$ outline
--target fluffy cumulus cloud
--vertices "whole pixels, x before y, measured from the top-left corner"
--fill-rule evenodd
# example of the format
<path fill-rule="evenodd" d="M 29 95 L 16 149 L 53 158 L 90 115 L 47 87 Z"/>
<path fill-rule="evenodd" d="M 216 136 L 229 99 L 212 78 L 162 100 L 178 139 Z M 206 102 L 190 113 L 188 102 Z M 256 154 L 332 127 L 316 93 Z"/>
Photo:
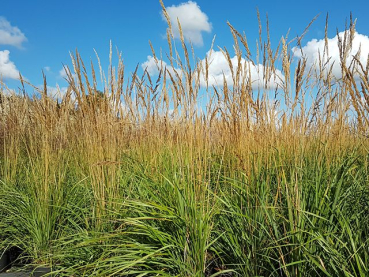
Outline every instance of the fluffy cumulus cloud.
<path fill-rule="evenodd" d="M 0 16 L 0 44 L 5 45 L 11 45 L 16 47 L 21 48 L 23 42 L 27 41 L 26 37 L 21 31 L 18 27 L 12 26 L 9 21 L 6 20 L 6 18 Z"/>
<path fill-rule="evenodd" d="M 174 69 L 171 65 L 169 65 L 164 61 L 159 60 L 156 62 L 154 57 L 153 57 L 149 55 L 147 58 L 147 61 L 146 61 L 141 65 L 144 71 L 145 69 L 149 74 L 150 76 L 154 76 L 159 74 L 159 71 L 162 65 L 162 68 L 167 70 L 173 77 L 175 76 Z M 181 74 L 181 70 L 180 69 L 176 69 L 177 73 L 180 74 Z"/>
<path fill-rule="evenodd" d="M 66 94 L 68 90 L 68 87 L 61 87 L 57 84 L 54 86 L 47 86 L 47 92 L 49 96 L 55 99 L 62 100 L 63 98 Z M 43 91 L 44 87 L 43 85 L 39 85 L 37 86 L 37 90 L 40 94 Z M 74 96 L 72 93 L 72 98 L 73 100 Z"/>
<path fill-rule="evenodd" d="M 188 1 L 188 2 L 180 4 L 177 6 L 174 5 L 166 8 L 168 14 L 171 22 L 173 34 L 175 38 L 180 38 L 180 34 L 177 19 L 177 17 L 179 21 L 183 32 L 184 39 L 191 42 L 197 46 L 203 46 L 203 41 L 202 32 L 206 32 L 210 33 L 212 29 L 211 23 L 209 21 L 208 17 L 199 7 L 196 2 Z M 164 15 L 162 14 L 163 20 L 166 20 Z"/>
<path fill-rule="evenodd" d="M 19 77 L 19 72 L 17 69 L 15 65 L 9 58 L 10 51 L 6 50 L 2 51 L 0 51 L 0 78 L 9 79 L 18 79 Z"/>
<path fill-rule="evenodd" d="M 263 65 L 254 65 L 250 62 L 242 58 L 240 64 L 241 78 L 240 82 L 250 79 L 252 88 L 254 89 L 261 89 L 265 88 L 270 89 L 275 89 L 282 86 L 284 78 L 282 73 L 279 69 L 269 73 L 268 77 L 266 77 L 265 72 L 266 71 Z M 224 55 L 221 51 L 210 51 L 207 53 L 208 61 L 208 77 L 207 83 L 203 69 L 200 78 L 200 85 L 204 88 L 207 84 L 210 86 L 223 86 L 225 80 L 228 86 L 233 86 L 232 71 L 226 57 Z M 147 70 L 148 73 L 152 76 L 158 75 L 161 63 L 172 75 L 174 71 L 173 67 L 164 62 L 159 60 L 157 63 L 152 56 L 148 56 L 148 59 L 142 64 L 142 68 Z M 238 65 L 238 60 L 236 55 L 231 60 L 231 62 L 233 71 L 236 72 Z M 203 68 L 205 68 L 205 58 L 201 62 Z M 181 74 L 181 69 L 174 69 L 180 74 Z"/>
<path fill-rule="evenodd" d="M 56 86 L 57 87 L 47 86 L 47 88 L 48 94 L 52 96 L 54 98 L 58 99 L 62 99 L 65 95 L 67 92 L 68 88 L 66 87 L 59 87 L 58 83 Z"/>
<path fill-rule="evenodd" d="M 59 70 L 59 77 L 63 78 L 67 78 L 68 77 L 66 72 L 65 68 L 61 68 L 63 69 Z"/>
<path fill-rule="evenodd" d="M 57 77 L 62 78 L 68 80 L 68 76 L 66 70 L 70 70 L 69 71 L 72 75 L 73 78 L 76 78 L 76 74 L 71 71 L 70 69 L 64 67 L 60 69 L 59 72 L 59 76 Z"/>
<path fill-rule="evenodd" d="M 268 73 L 268 78 L 265 73 L 266 71 L 262 64 L 255 65 L 250 62 L 242 58 L 240 64 L 241 78 L 248 80 L 250 77 L 251 84 L 253 89 L 261 89 L 266 87 L 268 89 L 276 89 L 277 87 L 281 87 L 284 79 L 282 72 L 280 70 L 276 70 L 273 72 Z M 219 85 L 222 86 L 225 78 L 228 85 L 232 86 L 233 85 L 232 71 L 225 55 L 220 51 L 207 52 L 209 68 L 208 66 L 208 82 L 209 86 L 215 86 Z M 235 73 L 238 67 L 238 59 L 235 55 L 231 60 L 232 68 Z M 204 86 L 206 85 L 205 78 L 203 77 L 200 83 Z M 205 68 L 205 60 L 202 60 L 203 66 Z"/>
<path fill-rule="evenodd" d="M 332 74 L 337 78 L 342 77 L 341 67 L 341 63 L 338 44 L 339 44 L 339 39 L 343 40 L 346 32 L 341 32 L 333 38 L 328 39 L 328 57 L 326 54 L 323 56 L 325 49 L 325 40 L 323 39 L 320 40 L 314 39 L 310 41 L 304 46 L 302 48 L 294 47 L 292 50 L 294 56 L 300 59 L 304 57 L 306 59 L 308 67 L 313 67 L 318 68 L 319 64 L 319 60 L 327 64 L 326 69 L 328 70 L 332 65 Z M 361 63 L 365 66 L 368 58 L 369 52 L 369 37 L 355 32 L 354 37 L 352 43 L 352 47 L 347 56 L 346 65 L 349 66 L 352 61 L 354 56 L 359 53 L 360 54 L 358 57 Z"/>

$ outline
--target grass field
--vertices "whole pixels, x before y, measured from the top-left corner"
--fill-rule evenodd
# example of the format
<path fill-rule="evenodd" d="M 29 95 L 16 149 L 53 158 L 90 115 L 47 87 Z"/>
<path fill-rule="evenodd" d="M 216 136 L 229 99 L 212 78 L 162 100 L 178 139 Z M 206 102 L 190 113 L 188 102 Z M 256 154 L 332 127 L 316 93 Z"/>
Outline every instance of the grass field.
<path fill-rule="evenodd" d="M 309 67 L 304 56 L 298 61 L 291 59 L 291 47 L 299 45 L 300 37 L 290 41 L 285 37 L 274 50 L 269 40 L 258 42 L 258 53 L 251 56 L 246 37 L 229 25 L 234 41 L 237 62 L 235 67 L 226 48 L 222 50 L 232 69 L 232 85 L 225 80 L 218 86 L 204 86 L 211 77 L 208 73 L 211 56 L 204 63 L 196 62 L 195 55 L 182 40 L 181 47 L 175 47 L 173 35 L 168 30 L 169 58 L 172 69 L 164 68 L 160 57 L 153 52 L 160 74 L 155 78 L 146 72 L 140 77 L 138 69 L 131 75 L 125 74 L 122 57 L 118 56 L 118 67 L 108 67 L 106 78 L 101 67 L 86 66 L 77 51 L 72 57 L 73 69 L 66 68 L 69 84 L 68 92 L 59 100 L 48 93 L 46 83 L 33 98 L 26 93 L 13 94 L 3 85 L 1 89 L 0 154 L 0 249 L 19 248 L 23 254 L 18 258 L 32 264 L 50 266 L 63 276 L 369 276 L 369 60 L 365 64 L 354 58 L 351 63 L 347 63 L 356 26 L 352 21 L 339 44 L 342 74 L 339 78 L 332 74 L 327 52 L 320 53 L 322 62 Z M 255 88 L 249 69 L 262 60 L 262 84 Z"/>

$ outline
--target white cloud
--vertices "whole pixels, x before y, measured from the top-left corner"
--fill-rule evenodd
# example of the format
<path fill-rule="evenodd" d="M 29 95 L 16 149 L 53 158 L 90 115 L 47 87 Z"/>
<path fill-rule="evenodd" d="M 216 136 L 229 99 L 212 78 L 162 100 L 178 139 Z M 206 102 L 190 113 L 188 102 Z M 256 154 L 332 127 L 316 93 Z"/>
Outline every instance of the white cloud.
<path fill-rule="evenodd" d="M 55 86 L 51 86 L 47 85 L 47 94 L 52 98 L 60 100 L 66 95 L 68 88 L 69 87 L 60 87 L 57 83 Z M 44 86 L 42 85 L 38 85 L 37 87 L 36 85 L 36 90 L 40 93 L 42 93 Z M 72 93 L 71 98 L 74 99 L 74 95 Z"/>
<path fill-rule="evenodd" d="M 67 74 L 65 68 L 62 68 L 59 72 L 59 76 L 62 78 L 67 78 Z"/>
<path fill-rule="evenodd" d="M 0 44 L 16 46 L 16 47 L 21 48 L 23 42 L 27 41 L 27 40 L 26 36 L 22 33 L 18 27 L 15 27 L 11 25 L 9 21 L 6 20 L 6 18 L 0 16 Z"/>
<path fill-rule="evenodd" d="M 45 66 L 44 69 L 46 72 L 50 72 L 51 68 L 49 66 Z"/>
<path fill-rule="evenodd" d="M 68 76 L 66 70 L 67 69 L 71 74 L 73 78 L 76 78 L 76 74 L 71 72 L 68 68 L 64 68 L 63 66 L 63 68 L 59 70 L 59 77 L 64 79 L 68 80 Z"/>
<path fill-rule="evenodd" d="M 4 78 L 5 79 L 9 78 L 10 79 L 18 79 L 19 77 L 19 72 L 16 67 L 15 65 L 9 58 L 10 51 L 8 50 L 3 50 L 5 51 L 0 51 L 0 77 Z"/>
<path fill-rule="evenodd" d="M 174 68 L 170 65 L 169 66 L 166 62 L 159 60 L 158 59 L 158 64 L 155 60 L 155 58 L 149 55 L 147 58 L 147 61 L 146 61 L 141 65 L 144 71 L 146 69 L 150 76 L 154 76 L 159 74 L 160 67 L 162 66 L 162 68 L 167 70 L 174 78 L 175 76 Z M 179 69 L 175 69 L 179 75 L 180 73 L 181 75 L 181 70 Z"/>
<path fill-rule="evenodd" d="M 260 64 L 258 65 L 254 65 L 250 62 L 242 58 L 240 64 L 241 68 L 240 81 L 247 80 L 251 77 L 251 85 L 253 89 L 261 89 L 265 87 L 268 89 L 275 89 L 277 86 L 282 87 L 284 78 L 282 73 L 280 70 L 276 70 L 266 79 L 264 75 L 264 66 Z M 232 72 L 227 59 L 221 51 L 211 51 L 207 52 L 209 66 L 208 69 L 208 86 L 223 86 L 224 77 L 228 86 L 233 86 Z M 174 70 L 172 66 L 168 65 L 166 62 L 158 60 L 158 65 L 152 56 L 148 56 L 147 60 L 142 64 L 142 68 L 147 70 L 151 77 L 152 76 L 158 75 L 160 67 L 160 63 L 173 75 Z M 238 64 L 237 56 L 234 56 L 231 60 L 233 71 L 236 72 Z M 200 84 L 203 88 L 206 86 L 205 73 L 204 75 L 204 69 L 200 75 Z M 201 62 L 203 68 L 205 68 L 205 58 Z M 174 69 L 181 75 L 182 75 L 181 69 Z"/>
<path fill-rule="evenodd" d="M 198 6 L 196 2 L 188 1 L 189 2 L 179 4 L 178 6 L 173 5 L 165 8 L 168 14 L 172 25 L 173 30 L 173 34 L 175 38 L 180 38 L 180 34 L 177 19 L 177 17 L 180 22 L 181 26 L 185 40 L 190 41 L 197 46 L 203 46 L 203 41 L 202 32 L 206 32 L 210 33 L 212 29 L 211 23 L 209 22 L 208 17 L 205 13 L 201 11 L 200 7 Z M 162 12 L 162 20 L 166 20 L 163 14 Z"/>
<path fill-rule="evenodd" d="M 337 78 L 342 78 L 341 67 L 341 63 L 340 59 L 338 43 L 340 37 L 342 41 L 346 32 L 341 32 L 333 38 L 328 39 L 328 49 L 329 57 L 326 55 L 323 57 L 325 46 L 325 40 L 323 39 L 320 40 L 314 39 L 310 41 L 301 49 L 297 47 L 292 48 L 293 55 L 300 59 L 305 57 L 307 61 L 307 68 L 313 67 L 317 69 L 319 68 L 319 57 L 323 63 L 328 62 L 326 67 L 327 71 L 333 64 L 332 70 L 332 74 Z M 354 56 L 360 51 L 359 61 L 365 66 L 368 58 L 369 52 L 369 37 L 355 32 L 351 50 L 348 54 L 346 61 L 346 65 L 349 66 L 352 61 Z"/>
<path fill-rule="evenodd" d="M 249 77 L 251 77 L 251 82 L 253 90 L 254 89 L 264 88 L 265 86 L 269 89 L 273 89 L 277 88 L 277 86 L 281 87 L 283 82 L 283 73 L 279 70 L 275 70 L 275 72 L 270 74 L 266 81 L 264 74 L 264 66 L 260 64 L 254 66 L 251 62 L 241 58 L 240 64 L 241 70 L 240 80 L 248 80 Z M 208 69 L 208 82 L 209 86 L 223 86 L 224 78 L 229 86 L 233 86 L 232 72 L 227 59 L 221 51 L 210 51 L 207 53 L 209 66 Z M 237 71 L 238 63 L 237 55 L 230 59 L 232 65 L 234 73 Z M 206 86 L 205 78 L 202 76 L 201 83 L 202 86 Z M 202 60 L 203 66 L 205 69 L 205 60 Z"/>
<path fill-rule="evenodd" d="M 56 99 L 61 99 L 66 95 L 68 88 L 69 87 L 59 87 L 59 86 L 57 83 L 56 86 L 57 87 L 47 86 L 47 90 L 49 95 Z"/>

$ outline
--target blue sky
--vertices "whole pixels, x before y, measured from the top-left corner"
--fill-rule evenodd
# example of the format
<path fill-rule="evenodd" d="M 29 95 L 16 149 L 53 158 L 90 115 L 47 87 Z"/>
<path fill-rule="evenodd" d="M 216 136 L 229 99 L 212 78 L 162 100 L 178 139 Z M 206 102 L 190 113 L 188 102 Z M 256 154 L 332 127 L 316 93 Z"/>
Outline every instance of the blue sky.
<path fill-rule="evenodd" d="M 161 7 L 158 0 L 135 1 L 112 0 L 106 1 L 80 1 L 2 0 L 0 11 L 0 71 L 6 84 L 15 89 L 19 83 L 15 80 L 18 70 L 36 87 L 42 83 L 42 69 L 45 72 L 49 86 L 54 87 L 58 84 L 61 88 L 68 85 L 61 75 L 62 64 L 70 65 L 69 52 L 78 49 L 85 62 L 89 62 L 90 58 L 97 64 L 93 48 L 97 51 L 102 61 L 103 68 L 107 71 L 110 42 L 122 52 L 127 71 L 133 71 L 137 63 L 149 65 L 147 57 L 151 54 L 149 39 L 158 53 L 161 47 L 165 53 L 167 44 L 164 38 L 167 26 L 161 15 Z M 329 38 L 335 38 L 337 29 L 343 32 L 345 25 L 345 20 L 349 19 L 350 11 L 357 20 L 356 31 L 362 35 L 362 46 L 369 51 L 369 18 L 367 14 L 369 4 L 368 0 L 344 1 L 340 0 L 332 1 L 325 0 L 297 1 L 285 1 L 255 0 L 243 1 L 239 0 L 215 1 L 198 0 L 193 2 L 168 0 L 163 2 L 173 18 L 177 16 L 182 17 L 186 38 L 192 41 L 198 58 L 203 59 L 210 48 L 212 39 L 216 35 L 215 45 L 232 49 L 233 41 L 226 22 L 230 21 L 237 30 L 245 32 L 250 45 L 254 46 L 258 36 L 258 24 L 256 11 L 258 7 L 263 23 L 268 13 L 272 43 L 276 46 L 281 37 L 290 29 L 290 38 L 302 33 L 305 27 L 317 14 L 321 15 L 311 27 L 303 42 L 303 46 L 313 39 L 323 39 L 326 13 L 329 12 Z M 316 48 L 311 44 L 309 49 L 313 52 Z"/>

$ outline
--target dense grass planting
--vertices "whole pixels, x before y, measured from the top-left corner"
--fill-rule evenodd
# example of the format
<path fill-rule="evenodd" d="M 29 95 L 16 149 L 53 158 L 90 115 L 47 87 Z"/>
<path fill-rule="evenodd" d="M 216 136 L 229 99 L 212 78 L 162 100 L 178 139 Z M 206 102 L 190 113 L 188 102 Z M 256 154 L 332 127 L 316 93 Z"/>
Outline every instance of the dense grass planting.
<path fill-rule="evenodd" d="M 168 66 L 153 52 L 159 72 L 158 76 L 150 76 L 146 70 L 141 77 L 138 70 L 129 76 L 125 75 L 122 57 L 118 55 L 118 67 L 110 66 L 106 75 L 92 64 L 86 67 L 78 52 L 72 55 L 73 68 L 66 68 L 70 88 L 60 100 L 47 91 L 46 79 L 44 88 L 35 88 L 39 94 L 32 97 L 24 90 L 17 94 L 10 92 L 4 85 L 1 89 L 0 161 L 0 253 L 14 247 L 22 253 L 17 260 L 26 264 L 50 266 L 60 276 L 369 276 L 369 132 L 369 59 L 366 64 L 355 58 L 347 64 L 356 27 L 352 22 L 339 43 L 342 73 L 339 78 L 333 75 L 327 52 L 320 53 L 322 62 L 309 67 L 304 56 L 299 60 L 292 60 L 291 47 L 300 47 L 301 37 L 289 41 L 285 36 L 274 49 L 268 37 L 264 43 L 261 32 L 256 55 L 251 55 L 246 37 L 229 25 L 233 36 L 237 61 L 231 61 L 231 54 L 226 48 L 222 50 L 232 69 L 232 85 L 225 79 L 217 86 L 208 86 L 211 53 L 204 63 L 197 60 L 182 38 L 180 47 L 176 46 L 172 33 L 168 28 Z M 249 68 L 259 63 L 263 82 L 255 88 Z"/>

